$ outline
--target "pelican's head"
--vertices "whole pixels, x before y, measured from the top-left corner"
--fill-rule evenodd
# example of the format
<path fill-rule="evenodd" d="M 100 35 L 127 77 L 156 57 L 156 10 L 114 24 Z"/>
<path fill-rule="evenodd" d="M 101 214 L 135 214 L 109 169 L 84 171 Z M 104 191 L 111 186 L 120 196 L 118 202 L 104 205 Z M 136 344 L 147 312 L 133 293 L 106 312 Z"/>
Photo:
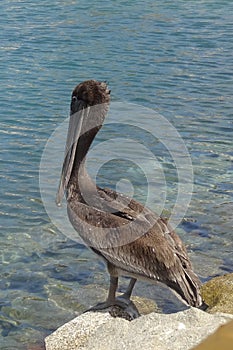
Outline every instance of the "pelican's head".
<path fill-rule="evenodd" d="M 78 156 L 76 161 L 82 161 L 94 137 L 103 124 L 106 115 L 109 107 L 110 97 L 110 91 L 105 82 L 100 82 L 93 80 L 89 80 L 83 82 L 76 86 L 72 93 L 70 109 L 70 118 L 67 136 L 65 156 L 61 176 L 59 187 L 56 200 L 57 205 L 61 205 L 61 201 L 70 179 L 74 163 L 76 152 Z"/>
<path fill-rule="evenodd" d="M 109 104 L 110 100 L 110 91 L 107 86 L 108 85 L 104 82 L 100 82 L 93 80 L 89 80 L 83 82 L 76 86 L 72 93 L 71 103 L 70 110 L 71 115 L 77 112 L 81 109 L 86 108 L 97 105 L 105 104 Z"/>

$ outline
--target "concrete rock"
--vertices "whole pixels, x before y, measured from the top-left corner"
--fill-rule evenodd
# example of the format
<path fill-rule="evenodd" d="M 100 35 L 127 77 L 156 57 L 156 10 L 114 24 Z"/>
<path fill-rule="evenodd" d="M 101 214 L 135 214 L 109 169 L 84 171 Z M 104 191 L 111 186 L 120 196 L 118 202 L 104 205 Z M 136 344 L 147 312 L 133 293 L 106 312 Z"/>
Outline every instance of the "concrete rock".
<path fill-rule="evenodd" d="M 162 314 L 154 313 L 144 315 L 137 319 L 130 322 L 126 320 L 118 318 L 113 318 L 107 313 L 88 312 L 79 316 L 63 326 L 46 338 L 46 350 L 127 350 L 140 350 L 143 348 L 150 350 L 154 349 L 159 350 L 186 350 L 191 349 L 216 330 L 221 325 L 232 319 L 233 315 L 223 314 L 209 314 L 194 308 L 192 308 L 184 311 L 172 314 Z"/>

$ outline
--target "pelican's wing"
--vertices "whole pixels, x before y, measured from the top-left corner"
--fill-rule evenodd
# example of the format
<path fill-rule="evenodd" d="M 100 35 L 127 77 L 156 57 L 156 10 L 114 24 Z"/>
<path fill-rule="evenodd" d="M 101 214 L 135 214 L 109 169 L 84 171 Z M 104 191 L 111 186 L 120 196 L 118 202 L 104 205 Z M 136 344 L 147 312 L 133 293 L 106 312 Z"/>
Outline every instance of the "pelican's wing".
<path fill-rule="evenodd" d="M 119 205 L 118 210 L 111 212 L 102 210 L 95 207 L 91 207 L 83 203 L 74 202 L 68 203 L 68 212 L 70 220 L 85 242 L 97 253 L 102 256 L 115 271 L 127 276 L 132 276 L 136 278 L 146 278 L 159 281 L 165 283 L 180 295 L 190 305 L 197 306 L 201 304 L 201 300 L 199 288 L 200 282 L 198 278 L 193 271 L 190 261 L 185 248 L 181 240 L 176 234 L 167 224 L 165 220 L 159 217 L 150 210 L 134 200 L 128 200 L 128 197 L 122 195 L 118 200 L 113 202 L 114 205 Z M 104 195 L 110 198 L 109 203 L 115 198 L 116 192 L 109 190 L 104 190 Z"/>
<path fill-rule="evenodd" d="M 127 275 L 137 278 L 146 278 L 159 281 L 164 283 L 180 295 L 189 305 L 198 306 L 202 305 L 202 299 L 200 293 L 200 281 L 194 272 L 185 248 L 181 241 L 174 231 L 169 231 L 162 220 L 157 220 L 156 224 L 144 235 L 127 245 L 123 246 L 100 250 L 105 259 L 116 268 L 120 269 L 121 273 Z"/>

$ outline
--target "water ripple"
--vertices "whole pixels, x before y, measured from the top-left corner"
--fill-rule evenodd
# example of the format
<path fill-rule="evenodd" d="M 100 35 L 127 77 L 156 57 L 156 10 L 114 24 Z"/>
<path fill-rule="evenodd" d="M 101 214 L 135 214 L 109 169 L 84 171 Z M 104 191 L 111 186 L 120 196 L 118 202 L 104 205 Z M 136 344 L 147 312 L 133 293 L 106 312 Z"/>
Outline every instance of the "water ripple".
<path fill-rule="evenodd" d="M 233 84 L 232 60 L 233 44 L 233 4 L 229 1 L 189 1 L 188 6 L 186 1 L 118 1 L 113 3 L 105 0 L 101 2 L 46 0 L 42 3 L 33 1 L 1 1 L 0 44 L 0 68 L 2 73 L 0 91 L 1 112 L 0 139 L 0 184 L 1 244 L 0 341 L 2 349 L 26 349 L 31 340 L 40 338 L 82 310 L 95 299 L 94 294 L 109 282 L 102 264 L 80 245 L 75 244 L 61 234 L 53 225 L 45 212 L 39 191 L 39 173 L 40 159 L 47 139 L 59 123 L 65 119 L 69 113 L 70 92 L 79 81 L 92 78 L 108 81 L 111 87 L 113 100 L 132 102 L 152 108 L 167 118 L 177 129 L 186 143 L 192 159 L 194 172 L 194 192 L 185 223 L 179 229 L 180 235 L 188 245 L 197 271 L 204 279 L 233 269 L 232 251 L 233 247 L 232 228 L 233 190 L 232 186 L 233 156 L 232 88 Z M 166 204 L 168 212 L 176 193 L 176 172 L 171 158 L 160 144 L 152 145 L 162 165 L 169 185 Z M 118 162 L 118 168 L 124 173 L 131 174 L 138 189 L 137 194 L 142 201 L 145 195 L 141 173 L 127 167 L 126 162 Z M 137 292 L 157 299 L 162 308 L 167 308 L 159 291 L 139 283 Z M 105 168 L 100 180 L 104 183 L 115 180 L 115 165 L 110 162 Z M 108 128 L 98 138 L 113 136 L 115 130 Z M 175 300 L 171 298 L 170 311 L 179 308 Z M 93 283 L 99 287 L 94 290 L 87 285 Z M 96 295 L 101 301 L 103 295 Z M 140 142 L 145 142 L 143 134 Z"/>

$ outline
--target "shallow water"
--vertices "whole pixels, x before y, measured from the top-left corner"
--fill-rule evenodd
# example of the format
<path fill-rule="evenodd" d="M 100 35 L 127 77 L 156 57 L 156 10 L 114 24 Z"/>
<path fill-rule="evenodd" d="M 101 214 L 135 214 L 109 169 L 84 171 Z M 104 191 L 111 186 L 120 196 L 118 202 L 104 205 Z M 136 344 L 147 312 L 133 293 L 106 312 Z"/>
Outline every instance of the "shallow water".
<path fill-rule="evenodd" d="M 1 252 L 0 307 L 0 339 L 1 349 L 31 349 L 30 343 L 38 341 L 57 327 L 98 300 L 103 300 L 102 288 L 107 288 L 108 278 L 102 263 L 79 243 L 73 241 L 59 230 L 45 211 L 39 188 L 39 174 L 41 157 L 48 138 L 68 115 L 70 94 L 74 86 L 80 81 L 92 78 L 109 81 L 113 102 L 132 103 L 154 110 L 168 120 L 180 134 L 190 154 L 193 166 L 194 184 L 192 199 L 184 220 L 177 230 L 187 245 L 196 270 L 203 280 L 215 275 L 233 271 L 233 246 L 232 231 L 233 187 L 232 182 L 233 138 L 232 93 L 233 83 L 232 64 L 233 42 L 233 5 L 231 1 L 163 1 L 119 1 L 115 2 L 55 1 L 32 2 L 1 0 L 2 19 L 0 23 L 1 75 L 0 97 L 1 101 L 1 146 L 0 153 L 1 229 L 0 242 Z M 156 173 L 151 185 L 159 184 L 158 174 L 164 174 L 166 181 L 166 192 L 165 212 L 170 213 L 177 194 L 177 174 L 171 154 L 158 140 L 142 132 L 135 133 L 135 129 L 118 127 L 109 123 L 115 115 L 110 113 L 109 122 L 98 136 L 99 142 L 124 135 L 129 139 L 134 139 L 155 153 L 160 167 L 149 161 L 143 165 L 151 176 Z M 98 173 L 98 183 L 113 187 L 122 178 L 128 178 L 134 185 L 135 196 L 142 201 L 148 196 L 145 177 L 139 167 L 122 160 L 107 162 Z M 134 293 L 154 298 L 165 312 L 171 312 L 183 307 L 166 290 L 161 294 L 159 288 L 139 283 Z M 104 164 L 107 153 L 100 152 L 97 159 Z M 151 128 L 152 122 L 149 118 L 145 120 L 145 127 Z M 124 154 L 132 154 L 130 143 Z M 130 190 L 126 182 L 125 189 Z M 53 156 L 62 158 L 61 154 Z"/>

